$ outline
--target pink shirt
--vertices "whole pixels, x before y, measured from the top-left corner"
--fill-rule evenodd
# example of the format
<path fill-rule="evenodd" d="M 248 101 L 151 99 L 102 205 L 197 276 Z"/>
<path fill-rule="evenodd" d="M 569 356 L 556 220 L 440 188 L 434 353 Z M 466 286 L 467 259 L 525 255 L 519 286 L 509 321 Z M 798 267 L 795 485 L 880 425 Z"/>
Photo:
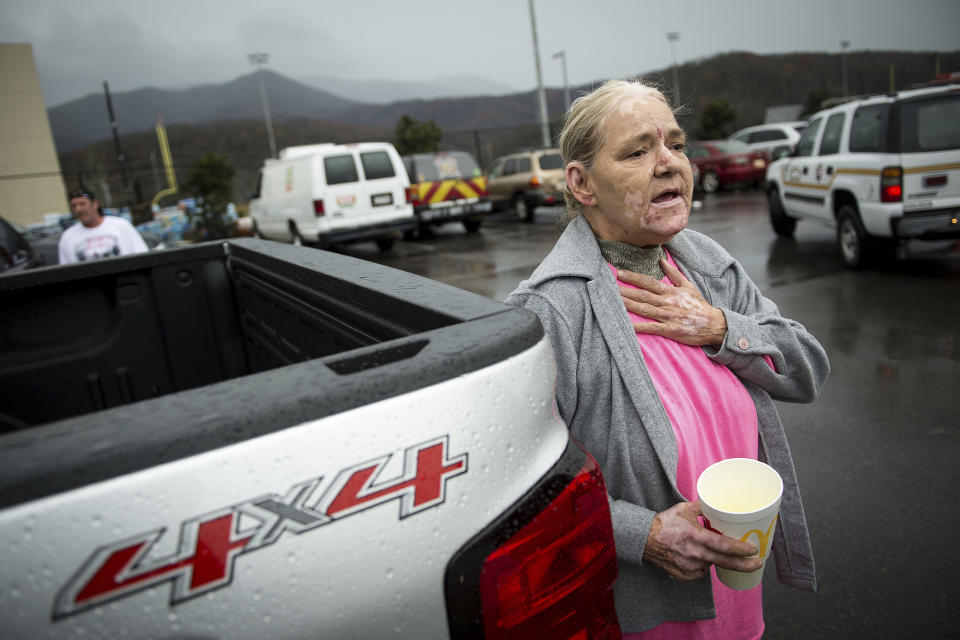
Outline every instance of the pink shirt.
<path fill-rule="evenodd" d="M 647 368 L 673 428 L 678 448 L 677 487 L 686 500 L 697 500 L 696 482 L 701 472 L 713 462 L 732 457 L 758 458 L 758 421 L 755 405 L 743 385 L 728 368 L 709 359 L 701 348 L 653 335 L 636 334 Z M 720 583 L 713 567 L 710 568 L 717 618 L 688 622 L 665 622 L 646 632 L 623 635 L 628 639 L 752 639 L 762 637 L 764 629 L 762 614 L 762 584 L 748 591 L 732 590 Z M 628 312 L 632 321 L 650 322 L 645 318 Z M 662 282 L 672 284 L 665 276 Z M 669 263 L 676 265 L 668 254 Z M 611 269 L 616 277 L 616 269 L 611 265 Z M 622 286 L 633 286 L 619 281 Z"/>

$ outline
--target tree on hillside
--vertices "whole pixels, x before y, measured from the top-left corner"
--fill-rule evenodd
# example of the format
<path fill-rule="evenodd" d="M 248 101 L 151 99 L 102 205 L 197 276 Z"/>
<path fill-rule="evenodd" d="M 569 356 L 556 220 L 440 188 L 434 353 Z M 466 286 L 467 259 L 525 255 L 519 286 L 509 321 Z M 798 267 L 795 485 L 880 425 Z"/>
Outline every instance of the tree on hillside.
<path fill-rule="evenodd" d="M 700 140 L 707 140 L 725 138 L 732 133 L 736 119 L 736 113 L 727 100 L 714 100 L 707 105 L 701 117 L 697 135 Z"/>
<path fill-rule="evenodd" d="M 196 206 L 187 212 L 193 226 L 195 238 L 205 240 L 228 237 L 233 234 L 235 223 L 227 217 L 227 207 L 232 198 L 232 182 L 234 174 L 233 166 L 226 157 L 207 152 L 192 165 L 184 188 L 196 198 Z"/>
<path fill-rule="evenodd" d="M 397 124 L 394 143 L 400 155 L 405 155 L 416 153 L 434 152 L 439 150 L 439 144 L 442 137 L 442 131 L 432 119 L 422 122 L 403 114 Z"/>

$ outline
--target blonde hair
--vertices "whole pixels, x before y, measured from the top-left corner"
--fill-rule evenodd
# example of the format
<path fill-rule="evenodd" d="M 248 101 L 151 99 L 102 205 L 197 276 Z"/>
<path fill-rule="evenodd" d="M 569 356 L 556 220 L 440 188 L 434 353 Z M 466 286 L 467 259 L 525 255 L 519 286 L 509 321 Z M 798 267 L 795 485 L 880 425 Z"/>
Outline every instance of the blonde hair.
<path fill-rule="evenodd" d="M 558 139 L 558 147 L 565 165 L 574 162 L 579 162 L 588 170 L 592 169 L 597 154 L 604 141 L 603 125 L 607 117 L 622 100 L 638 93 L 660 100 L 670 108 L 669 101 L 659 89 L 640 81 L 608 80 L 595 90 L 576 99 L 571 106 Z M 566 205 L 566 212 L 560 224 L 568 223 L 582 213 L 582 205 L 574 196 L 566 184 L 563 188 L 563 194 Z"/>

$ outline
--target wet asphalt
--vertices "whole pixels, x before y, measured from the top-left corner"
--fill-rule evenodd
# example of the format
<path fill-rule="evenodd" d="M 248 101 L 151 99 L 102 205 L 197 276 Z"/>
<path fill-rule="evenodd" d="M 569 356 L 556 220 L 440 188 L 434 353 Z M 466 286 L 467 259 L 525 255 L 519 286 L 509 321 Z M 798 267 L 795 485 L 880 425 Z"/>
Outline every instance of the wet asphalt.
<path fill-rule="evenodd" d="M 954 536 L 960 527 L 957 496 L 960 462 L 960 251 L 957 247 L 912 245 L 910 257 L 859 273 L 843 268 L 833 230 L 802 221 L 793 240 L 777 238 L 769 226 L 764 196 L 759 190 L 700 195 L 702 206 L 692 213 L 689 227 L 708 234 L 728 249 L 784 315 L 804 324 L 823 344 L 831 358 L 832 372 L 819 399 L 812 404 L 779 404 L 798 472 L 816 555 L 819 591 L 811 594 L 777 584 L 774 567 L 767 568 L 764 591 L 766 638 L 960 638 L 960 550 Z M 498 300 L 506 296 L 547 254 L 558 236 L 559 210 L 542 208 L 533 224 L 516 223 L 506 212 L 491 215 L 477 234 L 468 234 L 456 223 L 440 227 L 432 237 L 400 242 L 389 252 L 379 253 L 371 243 L 352 245 L 341 251 L 442 281 Z"/>

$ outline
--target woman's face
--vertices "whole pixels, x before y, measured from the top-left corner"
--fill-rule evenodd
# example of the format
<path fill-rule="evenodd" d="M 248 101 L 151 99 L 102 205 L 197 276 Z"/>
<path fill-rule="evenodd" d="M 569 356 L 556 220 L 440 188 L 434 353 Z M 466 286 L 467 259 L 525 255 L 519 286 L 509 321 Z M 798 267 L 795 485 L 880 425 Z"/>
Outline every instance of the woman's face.
<path fill-rule="evenodd" d="M 603 125 L 604 143 L 599 149 L 592 168 L 586 172 L 586 187 L 591 196 L 583 210 L 595 233 L 602 238 L 642 246 L 666 243 L 687 225 L 693 188 L 692 169 L 684 153 L 685 135 L 678 125 L 669 107 L 656 97 L 638 92 L 624 100 L 608 115 Z"/>

